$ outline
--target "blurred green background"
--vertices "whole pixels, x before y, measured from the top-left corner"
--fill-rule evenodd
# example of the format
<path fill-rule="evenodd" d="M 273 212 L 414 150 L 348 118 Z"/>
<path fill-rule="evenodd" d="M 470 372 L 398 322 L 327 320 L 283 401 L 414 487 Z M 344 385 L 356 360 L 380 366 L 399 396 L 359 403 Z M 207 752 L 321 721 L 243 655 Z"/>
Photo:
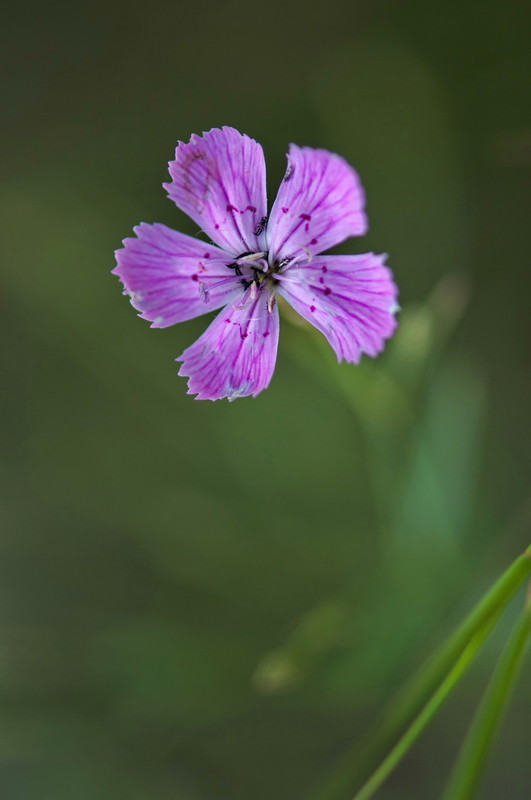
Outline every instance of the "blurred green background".
<path fill-rule="evenodd" d="M 527 543 L 531 508 L 526 497 L 530 437 L 527 423 L 529 220 L 531 205 L 531 10 L 528 3 L 331 0 L 327 3 L 155 2 L 22 3 L 6 10 L 0 35 L 7 68 L 2 106 L 1 285 L 4 355 L 0 642 L 0 794 L 7 800 L 302 800 L 322 779 L 346 747 L 361 736 L 396 689 Z M 140 220 L 159 221 L 194 235 L 197 228 L 167 200 L 161 186 L 177 140 L 221 124 L 233 125 L 264 144 L 272 198 L 283 172 L 288 141 L 336 150 L 357 167 L 367 190 L 371 235 L 342 246 L 342 252 L 387 251 L 401 290 L 401 329 L 380 360 L 339 367 L 320 335 L 284 316 L 278 365 L 271 388 L 256 399 L 211 403 L 191 400 L 172 360 L 205 329 L 204 318 L 156 332 L 136 317 L 111 270 L 114 250 Z M 437 797 L 520 602 L 520 597 L 458 693 L 379 795 L 384 800 Z M 529 798 L 529 680 L 521 680 L 490 766 L 482 798 Z"/>

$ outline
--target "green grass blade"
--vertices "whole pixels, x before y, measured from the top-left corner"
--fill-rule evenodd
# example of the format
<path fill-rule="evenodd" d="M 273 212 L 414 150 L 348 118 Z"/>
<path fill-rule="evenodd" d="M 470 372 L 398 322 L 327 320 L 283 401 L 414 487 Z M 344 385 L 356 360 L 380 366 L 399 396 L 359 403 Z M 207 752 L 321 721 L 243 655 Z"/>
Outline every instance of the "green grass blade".
<path fill-rule="evenodd" d="M 509 701 L 523 661 L 526 646 L 531 635 L 531 592 L 527 599 L 526 607 L 507 644 L 471 726 L 442 800 L 471 800 L 476 794 L 495 735 Z"/>
<path fill-rule="evenodd" d="M 411 748 L 472 664 L 489 635 L 497 619 L 497 615 L 478 632 L 465 649 L 448 675 L 382 763 L 359 791 L 354 796 L 353 800 L 369 800 L 388 777 Z"/>
<path fill-rule="evenodd" d="M 501 612 L 518 589 L 531 574 L 531 547 L 518 557 L 441 647 L 415 674 L 364 740 L 345 755 L 333 772 L 312 795 L 312 800 L 331 800 L 351 797 L 354 786 L 364 783 L 379 763 L 383 754 L 391 748 L 401 733 L 412 721 L 447 675 L 470 642 L 487 623 Z"/>

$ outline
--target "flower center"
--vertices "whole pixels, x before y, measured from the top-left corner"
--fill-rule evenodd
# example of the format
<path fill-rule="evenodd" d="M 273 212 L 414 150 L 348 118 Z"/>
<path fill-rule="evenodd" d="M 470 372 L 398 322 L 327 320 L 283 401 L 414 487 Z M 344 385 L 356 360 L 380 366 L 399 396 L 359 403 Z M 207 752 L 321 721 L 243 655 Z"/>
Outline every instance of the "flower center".
<path fill-rule="evenodd" d="M 258 288 L 265 284 L 272 288 L 279 282 L 275 276 L 291 261 L 291 258 L 286 258 L 279 262 L 274 262 L 270 264 L 268 258 L 268 252 L 264 251 L 260 252 L 244 252 L 237 257 L 234 262 L 225 265 L 234 270 L 236 274 L 241 277 L 240 281 L 244 288 L 248 289 L 254 285 Z"/>

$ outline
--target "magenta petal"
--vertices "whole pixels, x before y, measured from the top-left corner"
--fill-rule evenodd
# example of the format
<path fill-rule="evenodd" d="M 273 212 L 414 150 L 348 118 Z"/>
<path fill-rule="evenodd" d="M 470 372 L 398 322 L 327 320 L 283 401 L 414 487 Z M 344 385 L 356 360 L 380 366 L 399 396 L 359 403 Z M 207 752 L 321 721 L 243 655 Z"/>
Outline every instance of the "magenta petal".
<path fill-rule="evenodd" d="M 382 351 L 385 340 L 392 336 L 396 328 L 397 290 L 391 271 L 384 264 L 385 256 L 369 254 L 342 256 L 322 256 L 312 261 L 289 269 L 282 278 L 279 291 L 295 310 L 324 334 L 335 351 L 339 360 L 358 363 L 363 353 L 374 357 Z"/>
<path fill-rule="evenodd" d="M 160 223 L 154 224 L 142 223 L 135 228 L 136 238 L 131 237 L 124 240 L 124 247 L 116 252 L 117 266 L 113 271 L 122 281 L 134 307 L 141 312 L 141 317 L 152 322 L 152 327 L 163 328 L 219 308 L 241 293 L 242 288 L 235 272 L 226 266 L 230 257 L 217 247 L 175 231 Z"/>
<path fill-rule="evenodd" d="M 278 309 L 270 303 L 271 294 L 263 288 L 255 299 L 251 300 L 249 290 L 244 294 L 238 306 L 229 305 L 214 320 L 204 334 L 176 360 L 184 361 L 178 375 L 189 377 L 188 394 L 197 394 L 197 398 L 214 400 L 225 398 L 230 400 L 249 395 L 255 396 L 269 385 L 275 366 L 279 332 Z"/>
<path fill-rule="evenodd" d="M 271 212 L 269 222 L 269 251 L 279 261 L 287 257 L 316 255 L 352 236 L 362 235 L 367 229 L 367 222 L 364 210 L 364 192 L 356 171 L 341 157 L 322 149 L 302 148 L 292 144 L 289 152 L 287 170 Z"/>
<path fill-rule="evenodd" d="M 234 255 L 262 249 L 263 230 L 267 211 L 265 164 L 262 147 L 254 140 L 232 128 L 226 126 L 220 129 L 213 129 L 202 136 L 193 135 L 188 143 L 178 143 L 174 161 L 168 164 L 172 182 L 164 185 L 171 199 L 200 226 L 210 239 Z"/>

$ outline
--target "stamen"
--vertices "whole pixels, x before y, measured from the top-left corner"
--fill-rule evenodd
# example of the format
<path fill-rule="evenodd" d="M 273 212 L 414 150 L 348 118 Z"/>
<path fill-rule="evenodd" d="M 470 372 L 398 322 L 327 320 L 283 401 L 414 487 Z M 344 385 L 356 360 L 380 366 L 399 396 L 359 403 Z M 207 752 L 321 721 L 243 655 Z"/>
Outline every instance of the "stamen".
<path fill-rule="evenodd" d="M 292 271 L 290 270 L 283 273 L 274 273 L 274 278 L 276 282 L 280 282 L 297 283 L 298 279 L 293 277 Z"/>
<path fill-rule="evenodd" d="M 290 263 L 293 259 L 293 257 L 289 256 L 284 258 L 279 262 L 278 263 L 277 268 L 279 271 L 281 270 Z"/>
<path fill-rule="evenodd" d="M 251 253 L 237 258 L 237 261 L 240 262 L 256 261 L 267 256 L 267 252 L 259 252 L 255 253 Z"/>
<path fill-rule="evenodd" d="M 204 303 L 207 303 L 209 299 L 209 292 L 206 286 L 203 282 L 199 282 L 199 294 Z"/>
<path fill-rule="evenodd" d="M 232 308 L 238 309 L 242 309 L 246 308 L 251 305 L 254 301 L 252 297 L 252 287 L 249 291 L 247 288 L 242 298 L 242 302 L 238 304 L 234 303 Z"/>
<path fill-rule="evenodd" d="M 274 292 L 272 292 L 268 300 L 267 307 L 268 312 L 272 314 L 276 301 L 276 296 Z"/>
<path fill-rule="evenodd" d="M 198 286 L 201 299 L 205 302 L 209 302 L 210 296 L 210 292 L 219 287 L 230 283 L 234 284 L 236 280 L 232 277 L 222 279 L 213 284 L 208 288 L 204 282 L 199 282 Z"/>
<path fill-rule="evenodd" d="M 256 299 L 258 292 L 258 287 L 256 281 L 253 281 L 251 284 L 250 291 L 251 299 L 254 300 Z"/>

